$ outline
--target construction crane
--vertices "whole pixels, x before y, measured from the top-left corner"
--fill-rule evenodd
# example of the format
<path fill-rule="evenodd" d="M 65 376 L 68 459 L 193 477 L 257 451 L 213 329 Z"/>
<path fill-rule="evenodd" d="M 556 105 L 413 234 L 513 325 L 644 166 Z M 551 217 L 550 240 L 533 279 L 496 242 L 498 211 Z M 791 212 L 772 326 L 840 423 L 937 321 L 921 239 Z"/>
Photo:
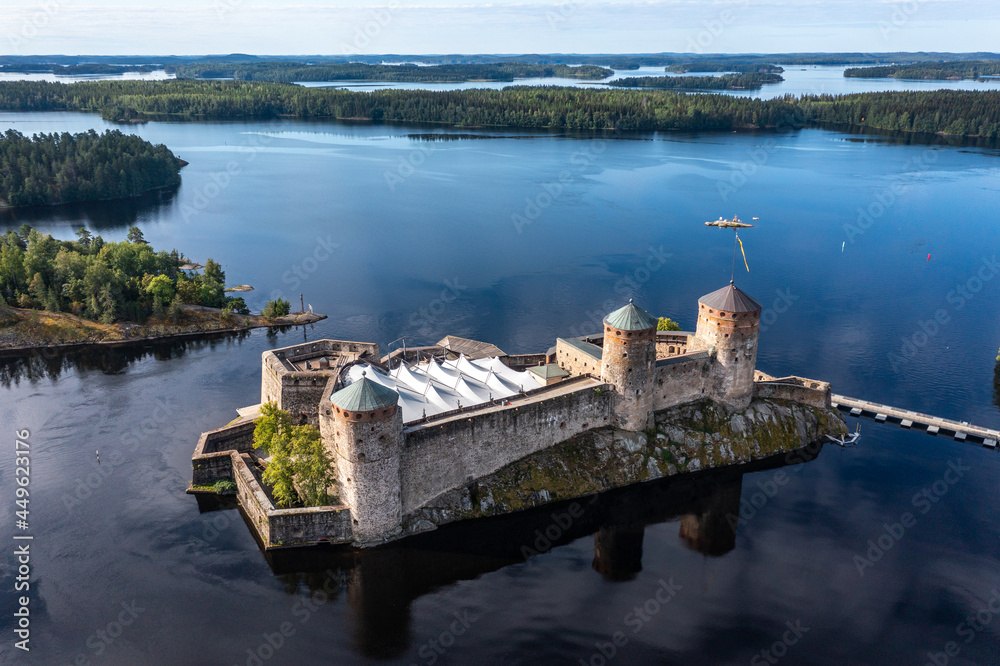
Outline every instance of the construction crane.
<path fill-rule="evenodd" d="M 731 285 L 734 281 L 735 277 L 735 265 L 737 249 L 743 256 L 744 264 L 749 273 L 749 268 L 740 238 L 737 231 L 742 228 L 753 228 L 753 224 L 746 223 L 739 221 L 737 214 L 731 220 L 721 217 L 717 220 L 713 222 L 705 222 L 705 226 L 734 229 L 735 238 L 731 281 Z M 753 221 L 758 221 L 759 217 L 753 217 Z"/>
<path fill-rule="evenodd" d="M 736 214 L 731 220 L 721 217 L 717 220 L 713 222 L 705 222 L 705 226 L 712 226 L 722 228 L 753 228 L 753 224 L 746 223 L 739 221 L 738 216 Z M 754 217 L 753 220 L 758 220 L 758 217 Z"/>

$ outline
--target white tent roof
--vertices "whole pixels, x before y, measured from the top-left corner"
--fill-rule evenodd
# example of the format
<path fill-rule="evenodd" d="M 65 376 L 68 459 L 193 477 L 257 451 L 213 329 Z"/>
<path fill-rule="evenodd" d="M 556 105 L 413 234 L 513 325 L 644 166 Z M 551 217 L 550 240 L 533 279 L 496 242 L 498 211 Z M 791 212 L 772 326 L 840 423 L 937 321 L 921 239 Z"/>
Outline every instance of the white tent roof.
<path fill-rule="evenodd" d="M 434 360 L 418 365 L 401 364 L 388 375 L 366 364 L 355 364 L 348 369 L 345 378 L 348 384 L 360 380 L 363 372 L 367 373 L 366 378 L 397 391 L 404 422 L 414 421 L 423 417 L 454 410 L 460 406 L 469 407 L 489 402 L 490 398 L 497 399 L 507 398 L 538 387 L 541 383 L 532 373 L 515 371 L 504 364 L 498 357 L 472 361 L 461 355 L 456 361 L 447 361 L 441 364 Z"/>

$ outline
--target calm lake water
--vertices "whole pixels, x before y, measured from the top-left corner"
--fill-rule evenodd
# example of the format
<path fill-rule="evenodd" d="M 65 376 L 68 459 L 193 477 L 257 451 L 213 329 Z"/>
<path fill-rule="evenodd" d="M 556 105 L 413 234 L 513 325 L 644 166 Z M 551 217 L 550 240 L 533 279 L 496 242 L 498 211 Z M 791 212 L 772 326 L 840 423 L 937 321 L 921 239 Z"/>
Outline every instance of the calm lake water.
<path fill-rule="evenodd" d="M 450 333 L 493 342 L 509 353 L 545 351 L 557 336 L 598 331 L 601 316 L 632 298 L 653 312 L 694 327 L 697 298 L 730 280 L 733 235 L 702 225 L 722 215 L 761 218 L 743 237 L 751 272 L 737 268 L 736 282 L 766 306 L 758 366 L 774 375 L 797 374 L 832 381 L 836 392 L 1000 428 L 992 393 L 993 365 L 1000 339 L 997 267 L 1000 150 L 908 144 L 818 130 L 777 134 L 649 134 L 626 139 L 286 121 L 273 123 L 156 124 L 127 128 L 190 161 L 177 194 L 137 202 L 28 211 L 0 218 L 0 229 L 29 223 L 63 238 L 82 225 L 117 241 L 136 223 L 152 245 L 222 262 L 229 282 L 255 285 L 246 301 L 256 309 L 275 293 L 331 316 L 313 328 L 129 351 L 34 360 L 0 366 L 0 416 L 12 450 L 15 428 L 32 431 L 32 653 L 13 649 L 11 612 L 0 618 L 2 663 L 191 664 L 400 663 L 600 663 L 617 631 L 628 641 L 614 648 L 619 663 L 763 663 L 762 649 L 796 664 L 923 663 L 953 640 L 961 652 L 950 663 L 995 665 L 1000 647 L 1000 619 L 987 608 L 1000 583 L 999 453 L 866 420 L 857 449 L 824 448 L 813 461 L 782 470 L 762 469 L 633 489 L 598 501 L 550 547 L 535 536 L 554 525 L 553 508 L 507 521 L 442 530 L 428 538 L 351 559 L 326 553 L 266 558 L 233 507 L 201 505 L 185 494 L 196 437 L 259 399 L 260 354 L 267 349 L 325 337 L 427 345 Z M 111 127 L 86 114 L 0 114 L 0 128 L 32 133 Z M 10 554 L 0 559 L 3 608 L 14 609 L 16 564 Z M 733 537 L 723 514 L 772 493 Z M 5 500 L 13 505 L 13 454 L 0 458 Z M 891 547 L 869 567 L 857 564 L 880 539 Z M 0 535 L 12 545 L 13 507 Z M 906 512 L 915 518 L 902 533 L 894 526 Z M 522 546 L 542 551 L 525 563 Z M 937 502 L 914 499 L 926 487 Z"/>

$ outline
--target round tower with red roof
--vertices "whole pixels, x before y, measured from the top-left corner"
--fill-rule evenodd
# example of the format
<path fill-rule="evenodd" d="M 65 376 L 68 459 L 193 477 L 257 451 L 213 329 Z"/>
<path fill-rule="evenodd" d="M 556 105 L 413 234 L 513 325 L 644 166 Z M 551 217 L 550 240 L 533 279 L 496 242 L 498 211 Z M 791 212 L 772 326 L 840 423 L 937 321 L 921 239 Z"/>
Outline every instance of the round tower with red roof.
<path fill-rule="evenodd" d="M 696 333 L 688 345 L 688 351 L 705 350 L 715 351 L 715 363 L 713 387 L 713 399 L 738 412 L 749 406 L 753 395 L 754 377 L 759 337 L 761 305 L 754 299 L 731 283 L 729 285 L 700 298 Z"/>

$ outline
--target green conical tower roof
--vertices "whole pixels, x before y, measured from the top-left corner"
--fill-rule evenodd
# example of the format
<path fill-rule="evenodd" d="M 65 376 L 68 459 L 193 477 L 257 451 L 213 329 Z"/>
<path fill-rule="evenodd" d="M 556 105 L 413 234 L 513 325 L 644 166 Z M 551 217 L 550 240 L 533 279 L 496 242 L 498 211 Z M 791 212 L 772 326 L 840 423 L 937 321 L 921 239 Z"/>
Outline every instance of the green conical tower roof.
<path fill-rule="evenodd" d="M 389 407 L 398 404 L 399 394 L 393 390 L 367 378 L 363 372 L 362 378 L 337 392 L 332 395 L 330 399 L 333 404 L 344 410 L 354 412 L 369 412 Z"/>
<path fill-rule="evenodd" d="M 658 319 L 643 309 L 635 305 L 631 298 L 629 303 L 625 306 L 613 312 L 605 317 L 604 322 L 608 325 L 619 330 L 632 331 L 645 330 L 656 327 L 658 323 Z"/>

